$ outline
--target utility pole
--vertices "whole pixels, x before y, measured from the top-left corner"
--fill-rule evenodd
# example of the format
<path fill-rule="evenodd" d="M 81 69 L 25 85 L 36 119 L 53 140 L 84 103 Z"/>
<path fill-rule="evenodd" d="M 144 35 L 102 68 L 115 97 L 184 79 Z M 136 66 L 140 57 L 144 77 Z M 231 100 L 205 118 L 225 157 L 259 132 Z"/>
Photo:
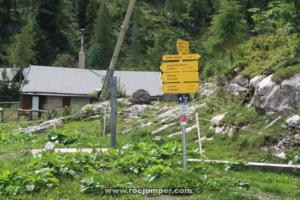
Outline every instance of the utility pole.
<path fill-rule="evenodd" d="M 125 35 L 128 29 L 129 22 L 132 15 L 133 10 L 135 5 L 136 0 L 130 0 L 127 10 L 119 35 L 113 54 L 105 79 L 103 83 L 103 84 L 100 96 L 100 100 L 102 100 L 105 98 L 109 84 L 110 79 L 113 77 L 115 66 L 117 62 L 121 47 L 124 40 Z"/>

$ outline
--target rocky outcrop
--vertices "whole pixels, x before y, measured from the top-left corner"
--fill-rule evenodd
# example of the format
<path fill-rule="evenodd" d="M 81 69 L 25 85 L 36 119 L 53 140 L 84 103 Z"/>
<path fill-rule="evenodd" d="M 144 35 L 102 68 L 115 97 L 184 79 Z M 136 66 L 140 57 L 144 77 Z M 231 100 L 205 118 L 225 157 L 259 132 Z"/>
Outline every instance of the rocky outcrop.
<path fill-rule="evenodd" d="M 272 80 L 272 75 L 263 78 L 261 77 L 254 77 L 250 82 L 255 88 L 255 92 L 253 98 L 253 103 L 255 107 L 261 108 L 267 111 L 272 111 L 282 115 L 287 114 L 293 111 L 300 111 L 300 74 L 297 74 L 292 77 L 283 81 L 279 84 L 275 84 Z"/>
<path fill-rule="evenodd" d="M 133 105 L 123 111 L 122 110 L 122 114 L 128 119 L 126 120 L 132 120 L 130 119 L 136 118 L 140 115 L 147 111 L 148 110 L 154 109 L 154 106 L 150 105 L 146 105 L 144 104 L 142 105 Z"/>
<path fill-rule="evenodd" d="M 224 90 L 236 96 L 241 96 L 239 95 L 246 94 L 249 90 L 248 86 L 249 84 L 249 80 L 246 78 L 240 75 L 239 75 L 236 77 L 224 86 Z"/>
<path fill-rule="evenodd" d="M 208 82 L 206 83 L 202 83 L 201 85 L 201 89 L 199 95 L 200 98 L 206 98 L 213 94 L 213 92 L 214 94 L 217 88 L 217 85 L 213 82 Z"/>

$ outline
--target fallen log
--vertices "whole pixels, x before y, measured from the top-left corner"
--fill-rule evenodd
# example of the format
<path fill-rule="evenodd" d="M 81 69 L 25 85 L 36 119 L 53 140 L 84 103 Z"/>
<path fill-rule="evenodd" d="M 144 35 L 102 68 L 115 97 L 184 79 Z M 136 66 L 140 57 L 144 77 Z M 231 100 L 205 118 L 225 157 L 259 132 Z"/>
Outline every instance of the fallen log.
<path fill-rule="evenodd" d="M 77 121 L 83 119 L 95 119 L 96 115 L 98 117 L 100 117 L 99 113 L 93 113 L 89 114 L 79 114 L 63 117 L 53 119 L 46 121 L 45 121 L 39 124 L 24 128 L 20 128 L 14 131 L 16 133 L 32 134 L 35 133 L 41 133 L 48 129 L 52 128 L 56 129 L 55 128 L 63 126 L 63 124 L 67 121 Z"/>

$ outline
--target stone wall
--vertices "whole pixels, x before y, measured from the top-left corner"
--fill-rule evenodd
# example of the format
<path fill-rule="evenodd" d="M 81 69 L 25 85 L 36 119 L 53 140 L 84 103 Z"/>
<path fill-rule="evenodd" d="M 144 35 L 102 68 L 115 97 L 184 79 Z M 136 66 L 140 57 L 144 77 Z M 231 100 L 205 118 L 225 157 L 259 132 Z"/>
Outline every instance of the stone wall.
<path fill-rule="evenodd" d="M 52 96 L 48 96 L 47 95 L 46 100 L 43 106 L 43 109 L 48 110 L 58 109 L 63 108 L 63 97 Z M 76 97 L 70 97 L 71 99 L 71 106 L 74 107 L 82 107 L 90 103 L 90 98 Z"/>
<path fill-rule="evenodd" d="M 43 104 L 43 109 L 46 110 L 51 110 L 61 108 L 63 107 L 63 97 L 51 96 L 47 96 L 46 99 L 44 106 Z"/>

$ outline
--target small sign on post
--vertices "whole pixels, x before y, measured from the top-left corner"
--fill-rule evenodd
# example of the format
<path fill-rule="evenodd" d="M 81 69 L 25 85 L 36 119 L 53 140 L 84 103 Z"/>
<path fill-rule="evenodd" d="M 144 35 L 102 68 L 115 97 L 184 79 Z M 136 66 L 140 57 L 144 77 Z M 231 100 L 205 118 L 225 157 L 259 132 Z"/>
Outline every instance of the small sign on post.
<path fill-rule="evenodd" d="M 190 100 L 190 95 L 188 94 L 178 94 L 178 98 L 177 96 L 178 100 L 178 102 L 179 104 L 184 103 L 188 103 Z"/>
<path fill-rule="evenodd" d="M 188 54 L 190 53 L 189 48 L 189 42 L 181 39 L 178 39 L 176 43 L 177 50 L 179 54 Z"/>
<path fill-rule="evenodd" d="M 166 73 L 169 72 L 193 72 L 198 71 L 198 61 L 187 61 L 183 62 L 166 62 L 162 63 L 160 67 L 161 71 Z"/>

